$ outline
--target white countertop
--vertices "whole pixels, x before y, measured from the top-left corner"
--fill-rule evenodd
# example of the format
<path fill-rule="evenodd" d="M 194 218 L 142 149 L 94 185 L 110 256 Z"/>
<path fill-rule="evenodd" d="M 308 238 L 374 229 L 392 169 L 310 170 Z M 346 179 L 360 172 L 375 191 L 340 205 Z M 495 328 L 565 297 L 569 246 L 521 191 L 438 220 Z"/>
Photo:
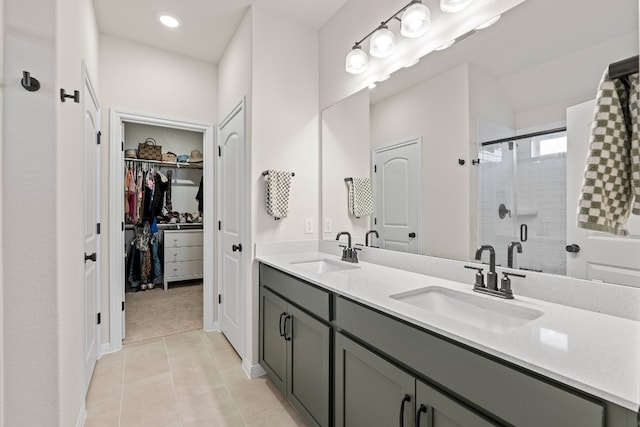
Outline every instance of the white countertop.
<path fill-rule="evenodd" d="M 295 262 L 324 259 L 341 262 L 339 257 L 320 252 L 305 252 L 256 256 L 257 260 L 287 273 L 411 323 L 525 368 L 635 412 L 640 409 L 640 322 L 516 295 L 514 300 L 506 300 L 473 292 L 471 285 L 364 262 L 356 264 L 359 268 L 320 274 L 309 272 Z M 438 286 L 480 297 L 529 308 L 545 312 L 542 316 L 514 330 L 504 333 L 497 333 L 435 314 L 390 297 L 395 294 L 427 286 Z"/>

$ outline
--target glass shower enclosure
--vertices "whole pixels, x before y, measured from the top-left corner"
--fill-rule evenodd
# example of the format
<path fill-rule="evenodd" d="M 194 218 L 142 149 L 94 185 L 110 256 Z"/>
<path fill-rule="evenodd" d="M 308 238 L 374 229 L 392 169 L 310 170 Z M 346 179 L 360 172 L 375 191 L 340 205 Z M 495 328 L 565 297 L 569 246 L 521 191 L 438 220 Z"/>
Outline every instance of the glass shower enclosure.
<path fill-rule="evenodd" d="M 478 201 L 479 229 L 479 243 L 492 245 L 496 251 L 496 264 L 507 267 L 509 244 L 513 246 L 513 268 L 559 274 L 566 274 L 567 180 L 567 148 L 566 129 L 561 128 L 484 142 L 479 147 Z M 522 252 L 518 253 L 518 246 L 522 247 Z"/>

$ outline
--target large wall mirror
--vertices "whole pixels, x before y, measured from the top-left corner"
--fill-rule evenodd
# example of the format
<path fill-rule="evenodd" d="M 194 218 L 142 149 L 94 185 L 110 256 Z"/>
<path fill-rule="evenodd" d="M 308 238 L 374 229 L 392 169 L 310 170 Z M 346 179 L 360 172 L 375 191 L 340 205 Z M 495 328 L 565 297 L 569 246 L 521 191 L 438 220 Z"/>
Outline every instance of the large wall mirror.
<path fill-rule="evenodd" d="M 322 181 L 323 239 L 334 239 L 338 231 L 351 231 L 355 242 L 364 244 L 367 231 L 376 230 L 368 236 L 370 246 L 469 261 L 481 243 L 495 246 L 498 264 L 507 266 L 510 242 L 514 253 L 511 262 L 514 268 L 629 284 L 640 283 L 640 219 L 634 216 L 627 225 L 632 237 L 624 239 L 576 230 L 575 211 L 586 159 L 594 101 L 602 74 L 609 64 L 638 55 L 638 1 L 616 0 L 615 5 L 596 0 L 528 0 L 504 14 L 496 24 L 444 50 L 428 54 L 417 64 L 394 73 L 391 78 L 361 91 L 322 111 Z M 373 214 L 355 215 L 349 205 L 349 188 L 364 178 L 370 180 Z M 605 261 L 608 254 L 630 259 L 626 268 Z M 567 252 L 567 245 L 581 248 L 579 252 Z M 618 247 L 606 246 L 617 241 Z"/>

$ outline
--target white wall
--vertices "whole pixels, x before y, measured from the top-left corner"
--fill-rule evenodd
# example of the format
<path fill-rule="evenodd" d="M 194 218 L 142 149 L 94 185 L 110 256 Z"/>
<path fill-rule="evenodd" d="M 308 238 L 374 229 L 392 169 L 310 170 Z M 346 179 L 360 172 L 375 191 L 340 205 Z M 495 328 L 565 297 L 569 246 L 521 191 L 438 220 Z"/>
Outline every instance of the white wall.
<path fill-rule="evenodd" d="M 348 193 L 344 178 L 349 177 L 371 177 L 371 160 L 369 106 L 369 91 L 365 89 L 326 109 L 322 113 L 322 215 L 321 222 L 318 226 L 324 239 L 335 239 L 337 232 L 346 231 L 351 233 L 355 243 L 364 243 L 364 235 L 370 228 L 371 216 L 357 218 L 349 214 L 347 199 Z M 324 222 L 327 218 L 332 224 L 332 231 L 324 233 Z"/>
<path fill-rule="evenodd" d="M 80 90 L 82 86 L 81 60 L 85 59 L 92 75 L 97 78 L 97 31 L 90 0 L 71 0 L 63 2 L 48 2 L 36 0 L 7 0 L 4 4 L 4 75 L 11 76 L 4 90 L 3 101 L 12 108 L 3 108 L 3 303 L 4 336 L 3 341 L 3 422 L 7 425 L 76 425 L 83 415 L 83 326 L 82 300 L 83 293 L 82 229 L 83 223 L 82 178 L 83 141 L 81 104 L 60 103 L 57 89 Z M 29 70 L 43 85 L 38 92 L 26 92 L 19 83 L 22 70 Z"/>
<path fill-rule="evenodd" d="M 100 38 L 100 47 L 99 51 L 102 125 L 102 139 L 109 142 L 109 111 L 113 108 L 172 118 L 212 124 L 217 121 L 217 65 L 165 51 L 141 45 L 103 34 Z M 102 336 L 102 342 L 109 342 L 109 302 L 108 239 L 103 237 L 101 244 L 102 262 L 101 286 Z M 108 194 L 109 184 L 109 143 L 102 145 L 101 162 L 101 206 L 102 236 L 109 236 Z"/>
<path fill-rule="evenodd" d="M 81 104 L 56 102 L 58 108 L 57 149 L 57 174 L 56 197 L 59 202 L 57 206 L 57 246 L 59 255 L 58 264 L 59 331 L 60 353 L 59 367 L 61 408 L 59 415 L 60 425 L 76 425 L 84 409 L 84 329 L 85 322 L 84 303 L 84 262 L 81 255 L 84 251 L 84 199 L 78 196 L 84 192 L 83 168 L 84 158 L 84 116 Z M 98 70 L 98 29 L 91 0 L 67 0 L 58 2 L 57 19 L 57 88 L 64 88 L 68 91 L 83 90 L 82 59 L 86 62 L 87 70 L 99 97 Z M 74 169 L 66 165 L 78 165 Z"/>
<path fill-rule="evenodd" d="M 319 136 L 318 87 L 318 36 L 316 31 L 293 22 L 277 13 L 255 4 L 252 13 L 252 102 L 250 178 L 248 182 L 252 196 L 250 207 L 252 215 L 251 233 L 253 242 L 311 239 L 318 239 L 319 203 L 319 161 L 320 155 Z M 261 172 L 268 169 L 280 169 L 295 172 L 291 187 L 288 217 L 277 221 L 267 215 L 265 207 L 265 185 Z M 245 357 L 249 364 L 258 363 L 258 289 L 257 264 L 255 262 L 247 281 L 249 289 L 247 352 Z M 312 218 L 316 231 L 312 234 L 305 234 L 305 218 Z M 251 245 L 249 259 L 253 259 L 253 245 Z"/>
<path fill-rule="evenodd" d="M 3 206 L 3 183 L 2 179 L 3 173 L 3 142 L 4 136 L 3 119 L 4 121 L 3 106 L 5 81 L 4 76 L 4 66 L 0 66 L 0 206 Z M 3 245 L 0 244 L 0 343 L 4 342 L 4 327 L 3 294 L 2 289 L 4 289 L 3 251 Z M 4 356 L 4 348 L 0 344 L 0 426 L 4 425 Z M 0 31 L 0 64 L 4 64 L 4 31 Z M 0 0 L 0 21 L 4 29 L 4 0 Z M 0 242 L 3 242 L 3 210 L 0 208 Z"/>
<path fill-rule="evenodd" d="M 423 141 L 422 176 L 422 231 L 421 244 L 423 252 L 430 255 L 458 259 L 467 259 L 471 240 L 470 232 L 469 143 L 469 71 L 466 63 L 387 99 L 371 107 L 371 147 L 380 147 L 420 137 Z M 458 166 L 458 158 L 467 159 L 467 166 Z"/>

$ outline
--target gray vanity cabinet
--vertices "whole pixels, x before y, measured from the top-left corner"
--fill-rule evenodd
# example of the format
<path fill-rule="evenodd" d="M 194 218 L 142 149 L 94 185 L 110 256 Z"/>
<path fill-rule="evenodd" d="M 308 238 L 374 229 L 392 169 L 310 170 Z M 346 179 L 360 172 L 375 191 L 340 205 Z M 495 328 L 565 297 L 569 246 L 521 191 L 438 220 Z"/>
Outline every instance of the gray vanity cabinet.
<path fill-rule="evenodd" d="M 471 410 L 348 338 L 336 332 L 335 345 L 335 427 L 382 426 L 419 427 L 496 426 Z"/>
<path fill-rule="evenodd" d="M 331 328 L 328 321 L 328 305 L 326 311 L 327 321 L 313 316 L 319 313 L 308 312 L 299 307 L 308 308 L 303 302 L 309 295 L 313 296 L 315 303 L 326 294 L 328 303 L 328 293 L 315 288 L 304 282 L 298 281 L 297 287 L 306 287 L 291 293 L 286 293 L 281 286 L 291 285 L 290 281 L 295 279 L 261 264 L 260 293 L 260 336 L 259 351 L 260 363 L 274 383 L 282 392 L 310 426 L 326 427 L 330 425 L 330 412 L 331 344 Z"/>

